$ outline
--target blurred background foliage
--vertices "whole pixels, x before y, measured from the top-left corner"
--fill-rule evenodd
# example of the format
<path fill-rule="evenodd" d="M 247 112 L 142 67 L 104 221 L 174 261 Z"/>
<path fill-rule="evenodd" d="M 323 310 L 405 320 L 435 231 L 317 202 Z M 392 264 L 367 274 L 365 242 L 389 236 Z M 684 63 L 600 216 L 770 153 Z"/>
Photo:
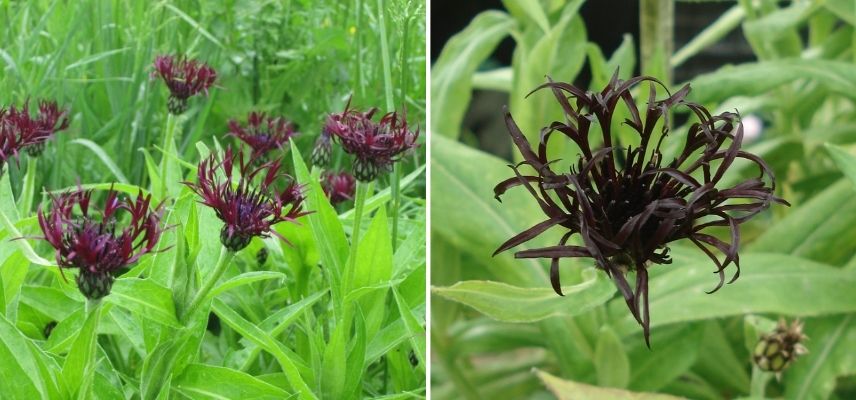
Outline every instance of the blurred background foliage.
<path fill-rule="evenodd" d="M 851 289 L 856 280 L 856 175 L 854 90 L 856 86 L 856 10 L 852 1 L 689 1 L 653 0 L 610 2 L 571 0 L 510 0 L 490 3 L 492 9 L 467 16 L 468 25 L 446 41 L 435 41 L 431 86 L 432 172 L 432 394 L 437 398 L 558 398 L 734 398 L 843 399 L 856 397 L 856 298 Z M 745 138 L 743 148 L 764 158 L 777 174 L 777 193 L 793 204 L 790 208 L 776 207 L 742 226 L 741 278 L 711 295 L 703 293 L 715 287 L 714 266 L 697 249 L 673 244 L 674 264 L 651 268 L 652 350 L 645 348 L 641 332 L 603 274 L 586 272 L 591 260 L 562 260 L 563 283 L 575 292 L 561 299 L 549 288 L 546 263 L 491 254 L 503 241 L 540 221 L 542 213 L 522 189 L 504 196 L 502 204 L 493 199 L 493 185 L 513 174 L 506 165 L 515 159 L 500 108 L 506 103 L 531 143 L 537 143 L 540 128 L 563 116 L 549 92 L 524 97 L 547 76 L 591 89 L 601 89 L 617 68 L 622 79 L 641 72 L 660 78 L 674 90 L 691 83 L 690 99 L 718 112 L 738 110 L 754 136 Z M 805 319 L 810 353 L 794 363 L 778 380 L 752 367 L 750 354 L 761 333 L 770 331 L 779 317 Z M 551 157 L 576 161 L 578 148 L 559 139 L 550 142 Z M 669 142 L 679 143 L 685 135 L 687 116 L 678 112 Z M 758 173 L 747 166 L 734 168 L 725 180 L 734 183 Z M 530 246 L 554 244 L 561 232 L 551 232 Z M 445 10 L 435 2 L 432 20 L 435 27 Z M 633 138 L 624 134 L 621 143 L 633 143 Z M 694 29 L 688 21 L 706 21 Z"/>

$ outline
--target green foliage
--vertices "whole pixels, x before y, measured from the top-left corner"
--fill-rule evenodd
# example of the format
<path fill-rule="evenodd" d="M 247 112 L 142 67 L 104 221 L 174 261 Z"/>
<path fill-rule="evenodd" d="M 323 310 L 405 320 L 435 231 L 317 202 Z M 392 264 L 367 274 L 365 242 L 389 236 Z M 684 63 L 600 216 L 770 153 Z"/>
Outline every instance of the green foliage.
<path fill-rule="evenodd" d="M 807 1 L 789 4 L 767 1 L 740 1 L 677 52 L 636 60 L 634 46 L 656 48 L 662 44 L 646 43 L 628 36 L 613 55 L 604 55 L 596 44 L 588 43 L 576 1 L 505 1 L 507 14 L 496 10 L 478 16 L 443 52 L 433 71 L 441 79 L 432 86 L 433 106 L 445 115 L 464 115 L 472 88 L 508 92 L 513 116 L 531 143 L 538 143 L 540 128 L 562 118 L 549 94 L 527 94 L 549 76 L 558 81 L 574 82 L 581 65 L 588 64 L 592 77 L 590 89 L 602 88 L 616 68 L 623 79 L 638 65 L 677 67 L 738 29 L 748 40 L 760 61 L 724 67 L 669 87 L 674 91 L 687 82 L 692 88 L 689 98 L 711 109 L 760 117 L 765 125 L 760 139 L 745 138 L 744 149 L 762 156 L 777 175 L 777 193 L 793 205 L 763 213 L 741 227 L 740 278 L 713 294 L 703 293 L 716 286 L 715 266 L 695 248 L 681 243 L 670 243 L 674 263 L 650 268 L 651 349 L 645 346 L 641 330 L 614 289 L 599 297 L 588 297 L 588 289 L 561 298 L 551 291 L 545 262 L 492 253 L 503 241 L 543 220 L 543 213 L 523 189 L 508 191 L 499 203 L 493 199 L 493 186 L 512 175 L 506 161 L 456 141 L 460 120 L 433 125 L 432 148 L 432 342 L 433 346 L 432 393 L 437 399 L 524 398 L 651 398 L 848 398 L 846 377 L 854 374 L 856 343 L 853 339 L 856 217 L 853 178 L 856 164 L 854 114 L 854 7 L 850 1 Z M 779 379 L 752 369 L 750 353 L 762 334 L 771 331 L 778 318 L 805 320 L 808 354 L 796 360 Z M 512 21 L 509 33 L 517 45 L 511 65 L 497 66 L 484 62 L 492 47 L 476 53 L 462 48 L 460 40 L 504 36 L 505 25 L 481 25 L 496 14 Z M 563 259 L 559 270 L 568 289 L 586 285 L 592 263 L 588 259 Z M 569 141 L 551 140 L 549 152 L 564 160 L 576 160 L 578 149 Z M 758 175 L 758 170 L 737 164 L 724 180 L 733 183 Z M 531 247 L 556 244 L 562 232 L 554 228 L 532 242 Z M 674 126 L 667 141 L 682 142 L 687 126 Z M 612 127 L 623 144 L 625 128 L 617 124 Z M 644 100 L 645 86 L 634 98 Z M 441 97 L 442 93 L 458 93 L 455 98 Z"/>
<path fill-rule="evenodd" d="M 81 0 L 0 3 L 0 107 L 48 98 L 69 109 L 70 127 L 48 143 L 42 156 L 6 163 L 0 181 L 0 360 L 3 364 L 0 391 L 2 399 L 223 399 L 227 398 L 302 399 L 425 398 L 425 146 L 400 161 L 400 191 L 391 190 L 394 180 L 384 174 L 375 184 L 379 191 L 370 194 L 357 231 L 353 200 L 332 206 L 318 183 L 322 171 L 303 162 L 329 113 L 342 111 L 350 95 L 358 108 L 378 107 L 383 111 L 404 110 L 411 127 L 425 127 L 425 1 L 408 0 L 296 1 L 278 2 L 250 0 L 205 3 L 183 0 L 153 2 Z M 272 227 L 282 237 L 256 238 L 239 253 L 221 252 L 221 220 L 182 181 L 195 181 L 198 161 L 236 142 L 226 135 L 231 118 L 243 122 L 250 110 L 280 115 L 299 124 L 300 136 L 268 157 L 282 160 L 283 170 L 305 187 L 307 216 Z M 154 204 L 163 202 L 162 222 L 167 227 L 156 248 L 116 279 L 110 293 L 99 302 L 87 302 L 77 289 L 74 269 L 57 269 L 53 249 L 42 241 L 36 211 L 53 194 L 78 187 L 95 190 L 97 200 L 111 187 L 122 195 L 152 194 Z M 159 80 L 150 78 L 154 56 L 180 53 L 206 62 L 218 72 L 218 81 L 208 95 L 190 98 L 188 111 L 180 116 L 166 115 L 167 90 Z M 335 149 L 331 169 L 349 170 L 351 157 Z M 357 256 L 353 275 L 344 273 L 352 245 Z M 268 252 L 265 263 L 257 261 L 261 249 Z M 418 364 L 410 364 L 409 353 L 417 354 Z"/>

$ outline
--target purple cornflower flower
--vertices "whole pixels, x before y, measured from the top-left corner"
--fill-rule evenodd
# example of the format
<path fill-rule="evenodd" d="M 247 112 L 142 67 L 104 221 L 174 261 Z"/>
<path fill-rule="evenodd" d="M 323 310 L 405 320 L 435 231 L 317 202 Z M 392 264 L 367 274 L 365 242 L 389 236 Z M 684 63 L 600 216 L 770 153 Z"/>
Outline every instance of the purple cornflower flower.
<path fill-rule="evenodd" d="M 242 151 L 234 152 L 230 146 L 221 160 L 215 153 L 199 163 L 197 177 L 198 183 L 184 182 L 188 186 L 202 198 L 202 203 L 212 208 L 224 223 L 221 233 L 221 242 L 231 251 L 236 252 L 247 246 L 253 237 L 267 237 L 271 234 L 287 242 L 285 238 L 270 227 L 281 221 L 294 221 L 299 217 L 309 213 L 302 211 L 302 204 L 304 199 L 303 186 L 280 171 L 280 161 L 265 162 L 256 167 L 252 159 L 245 162 Z M 274 189 L 273 184 L 280 177 L 287 177 L 291 182 L 283 189 L 278 191 Z M 253 182 L 256 177 L 261 178 L 258 184 L 254 186 Z M 239 174 L 234 174 L 235 166 Z"/>
<path fill-rule="evenodd" d="M 160 220 L 162 205 L 150 208 L 151 195 L 145 196 L 140 192 L 134 201 L 118 197 L 117 193 L 111 189 L 108 193 L 102 210 L 98 211 L 94 207 L 90 207 L 92 191 L 80 189 L 51 196 L 51 211 L 46 211 L 40 206 L 38 210 L 38 221 L 44 235 L 41 239 L 47 241 L 56 251 L 56 261 L 61 269 L 76 268 L 80 270 L 76 280 L 80 292 L 89 299 L 98 299 L 109 294 L 115 278 L 143 255 L 153 251 L 163 231 Z M 117 226 L 126 219 L 120 214 L 126 214 L 131 219 L 123 229 Z"/>

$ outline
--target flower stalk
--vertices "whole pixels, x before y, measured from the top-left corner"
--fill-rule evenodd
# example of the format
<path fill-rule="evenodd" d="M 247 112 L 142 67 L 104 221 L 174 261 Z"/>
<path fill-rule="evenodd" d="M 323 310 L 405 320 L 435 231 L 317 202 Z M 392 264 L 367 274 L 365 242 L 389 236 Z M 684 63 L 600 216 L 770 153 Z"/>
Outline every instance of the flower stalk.
<path fill-rule="evenodd" d="M 189 304 L 183 318 L 184 321 L 188 321 L 191 316 L 195 313 L 197 309 L 206 298 L 215 285 L 219 280 L 233 259 L 234 258 L 235 252 L 229 250 L 223 245 L 217 262 L 214 268 L 198 291 L 196 293 Z"/>
<path fill-rule="evenodd" d="M 345 283 L 346 287 L 345 294 L 347 294 L 352 288 L 353 275 L 354 273 L 359 240 L 362 216 L 366 199 L 371 195 L 373 188 L 373 182 L 367 182 L 357 181 L 355 201 L 353 229 L 352 230 L 348 261 L 347 260 Z"/>

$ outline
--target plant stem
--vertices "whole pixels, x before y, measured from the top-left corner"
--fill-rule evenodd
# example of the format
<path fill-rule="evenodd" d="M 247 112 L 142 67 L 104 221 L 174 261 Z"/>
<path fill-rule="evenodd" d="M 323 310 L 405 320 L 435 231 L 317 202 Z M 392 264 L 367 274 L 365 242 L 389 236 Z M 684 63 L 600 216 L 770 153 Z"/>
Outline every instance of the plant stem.
<path fill-rule="evenodd" d="M 196 294 L 192 300 L 185 313 L 182 319 L 186 322 L 193 314 L 205 298 L 222 275 L 229 264 L 234 257 L 234 253 L 222 246 L 219 258 L 215 267 L 203 285 Z"/>
<path fill-rule="evenodd" d="M 770 378 L 770 374 L 760 370 L 756 365 L 753 365 L 750 386 L 750 397 L 755 398 L 765 398 L 765 389 Z"/>
<path fill-rule="evenodd" d="M 381 54 L 383 69 L 386 106 L 388 112 L 394 111 L 394 102 L 392 86 L 392 80 L 390 54 L 387 35 L 387 30 L 385 13 L 384 0 L 377 0 L 378 10 L 378 19 L 380 27 Z M 398 223 L 398 212 L 400 201 L 400 169 L 398 165 L 394 164 L 390 180 L 391 190 L 391 206 L 390 213 L 392 217 L 392 247 L 394 251 L 397 245 Z"/>
<path fill-rule="evenodd" d="M 93 326 L 91 330 L 91 336 L 89 339 L 88 358 L 83 371 L 84 375 L 77 392 L 79 399 L 84 398 L 89 398 L 89 391 L 93 381 L 92 377 L 94 373 L 97 356 L 97 329 L 100 317 L 101 307 L 100 308 L 101 300 L 99 299 L 95 300 L 87 299 L 85 303 L 85 314 L 87 319 L 92 318 L 92 322 Z"/>
<path fill-rule="evenodd" d="M 161 185 L 160 190 L 161 198 L 165 198 L 167 194 L 167 188 L 168 162 L 169 152 L 170 152 L 174 142 L 175 131 L 177 120 L 175 116 L 170 113 L 167 113 L 167 118 L 164 133 L 164 140 L 162 145 L 161 172 L 160 181 L 161 179 Z"/>
<path fill-rule="evenodd" d="M 358 181 L 356 189 L 355 202 L 354 219 L 349 254 L 345 274 L 345 280 L 343 283 L 343 298 L 350 291 L 354 272 L 360 232 L 360 226 L 366 198 L 371 194 L 373 182 L 366 182 Z"/>
<path fill-rule="evenodd" d="M 670 58 L 673 52 L 674 32 L 674 0 L 640 0 L 640 46 L 642 74 L 656 77 L 664 82 L 667 87 L 671 85 L 672 73 Z"/>

